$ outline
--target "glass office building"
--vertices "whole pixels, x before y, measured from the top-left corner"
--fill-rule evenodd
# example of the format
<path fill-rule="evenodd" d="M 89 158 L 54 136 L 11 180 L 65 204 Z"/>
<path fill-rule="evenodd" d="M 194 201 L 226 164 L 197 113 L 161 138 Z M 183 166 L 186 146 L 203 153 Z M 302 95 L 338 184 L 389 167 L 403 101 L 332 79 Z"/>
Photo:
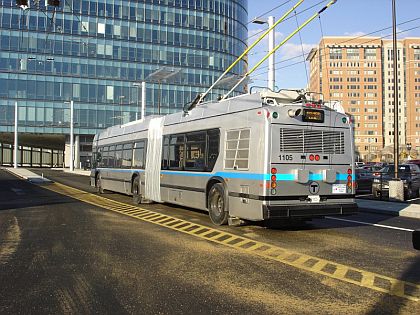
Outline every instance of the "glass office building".
<path fill-rule="evenodd" d="M 247 28 L 247 0 L 61 0 L 59 7 L 45 6 L 45 0 L 29 0 L 30 8 L 24 10 L 16 5 L 16 0 L 0 0 L 0 135 L 14 132 L 14 104 L 18 103 L 19 112 L 18 116 L 19 134 L 62 135 L 62 140 L 69 134 L 70 114 L 69 100 L 74 100 L 74 133 L 79 136 L 79 146 L 84 142 L 88 145 L 79 151 L 89 151 L 89 142 L 95 133 L 108 126 L 129 122 L 139 117 L 139 103 L 141 96 L 137 83 L 146 81 L 146 115 L 165 114 L 180 110 L 184 104 L 194 99 L 197 93 L 204 92 L 216 79 L 246 48 Z M 242 61 L 232 70 L 232 74 L 243 74 L 246 70 L 246 61 Z M 163 69 L 177 74 L 166 80 L 154 74 Z M 214 98 L 226 92 L 219 87 L 210 97 Z M 64 148 L 64 139 L 61 144 Z"/>

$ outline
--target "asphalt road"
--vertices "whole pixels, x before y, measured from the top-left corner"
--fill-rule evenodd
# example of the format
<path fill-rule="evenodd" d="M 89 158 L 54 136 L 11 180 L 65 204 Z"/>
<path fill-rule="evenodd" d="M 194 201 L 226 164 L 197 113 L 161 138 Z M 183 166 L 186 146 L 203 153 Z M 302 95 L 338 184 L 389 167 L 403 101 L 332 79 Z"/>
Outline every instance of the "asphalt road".
<path fill-rule="evenodd" d="M 64 196 L 16 178 L 0 170 L 0 314 L 26 314 L 30 313 L 55 314 L 95 313 L 130 314 L 198 314 L 202 313 L 243 314 L 281 314 L 288 313 L 311 314 L 411 314 L 420 313 L 420 303 L 344 281 L 237 250 L 154 224 L 126 216 Z M 420 285 L 420 253 L 411 248 L 411 233 L 403 229 L 420 229 L 420 220 L 392 217 L 369 213 L 362 213 L 345 219 L 388 226 L 379 227 L 330 219 L 318 219 L 296 228 L 268 228 L 259 223 L 238 227 L 223 227 L 219 229 L 240 236 L 369 272 Z M 141 207 L 206 226 L 211 226 L 206 213 L 169 205 L 154 204 Z M 88 178 L 52 170 L 36 170 L 52 180 L 87 191 L 94 191 L 88 185 Z M 129 204 L 131 197 L 107 192 L 104 197 Z"/>

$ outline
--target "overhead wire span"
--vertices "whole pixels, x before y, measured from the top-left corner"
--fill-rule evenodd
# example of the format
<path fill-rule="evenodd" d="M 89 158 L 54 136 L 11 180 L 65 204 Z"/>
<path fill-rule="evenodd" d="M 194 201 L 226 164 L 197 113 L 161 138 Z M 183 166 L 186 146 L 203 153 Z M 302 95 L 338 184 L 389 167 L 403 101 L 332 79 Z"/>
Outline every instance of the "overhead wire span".
<path fill-rule="evenodd" d="M 297 12 L 297 15 L 299 15 L 319 5 L 328 1 L 329 0 L 322 0 L 311 6 L 301 11 Z M 248 40 L 264 32 L 266 30 L 261 30 L 248 37 L 246 40 Z M 285 19 L 284 20 L 283 22 L 287 21 L 294 17 L 289 17 Z"/>
<path fill-rule="evenodd" d="M 360 45 L 366 44 L 377 40 L 386 38 L 392 36 L 392 34 L 388 34 L 383 36 L 368 40 L 361 43 L 357 43 Z M 299 61 L 292 64 L 286 65 L 275 69 L 282 69 L 286 68 L 303 63 L 303 61 Z M 420 25 L 416 26 L 408 29 L 402 30 L 396 33 L 399 34 L 404 33 L 415 29 L 419 29 Z M 299 56 L 292 57 L 278 62 L 275 64 L 285 63 L 283 62 L 289 61 L 293 59 L 300 58 L 300 54 Z M 268 73 L 268 71 L 264 71 L 253 75 L 253 77 L 259 76 Z M 324 54 L 320 55 L 324 57 L 328 55 L 324 53 Z M 344 43 L 342 42 L 338 43 L 336 44 L 338 45 Z M 348 41 L 349 40 L 345 41 L 348 42 Z"/>
<path fill-rule="evenodd" d="M 332 0 L 327 4 L 319 11 L 315 13 L 300 26 L 296 29 L 290 34 L 279 44 L 259 61 L 252 69 L 248 71 L 242 79 L 228 92 L 224 95 L 222 99 L 226 99 L 239 85 L 243 83 L 246 78 L 253 72 L 266 60 L 285 43 L 289 40 L 298 32 L 307 25 L 314 19 L 331 6 L 337 2 L 337 0 Z"/>
<path fill-rule="evenodd" d="M 369 33 L 350 38 L 336 43 L 338 45 L 339 45 L 358 39 L 365 37 L 367 37 L 373 34 L 378 33 L 385 30 L 390 29 L 393 27 L 391 26 L 392 27 L 387 27 L 377 30 L 370 32 Z M 284 63 L 284 62 L 299 58 L 301 57 L 301 55 L 297 55 L 286 59 L 284 59 L 275 63 L 276 65 L 279 64 Z M 420 17 L 412 19 L 397 24 L 397 26 L 399 26 L 410 23 L 415 21 L 420 20 Z M 401 33 L 406 32 L 411 30 L 413 29 L 406 29 L 408 30 L 403 30 L 399 32 Z M 391 34 L 385 36 L 379 37 L 377 38 L 384 38 L 391 36 Z M 365 42 L 363 43 L 367 43 L 377 39 L 376 37 L 376 39 Z M 266 68 L 269 66 L 263 66 L 260 68 Z M 268 73 L 266 72 L 265 72 L 261 74 Z M 414 29 L 415 29 L 419 27 L 415 27 Z M 307 52 L 306 55 L 308 54 Z"/>
<path fill-rule="evenodd" d="M 261 14 L 248 22 L 247 25 L 253 23 L 254 20 L 257 19 L 261 18 L 269 13 L 270 13 L 275 10 L 279 8 L 292 1 L 293 0 L 288 0 L 279 5 Z"/>
<path fill-rule="evenodd" d="M 304 0 L 300 0 L 290 9 L 275 23 L 267 30 L 252 44 L 232 63 L 216 81 L 208 88 L 206 92 L 201 95 L 197 102 L 193 102 L 189 110 L 194 106 L 195 106 L 204 100 L 204 99 L 208 94 L 225 75 L 241 60 L 246 56 L 249 51 L 253 48 L 272 30 L 279 24 L 291 13 L 299 6 L 303 3 Z M 186 111 L 183 112 L 187 112 L 187 109 Z"/>

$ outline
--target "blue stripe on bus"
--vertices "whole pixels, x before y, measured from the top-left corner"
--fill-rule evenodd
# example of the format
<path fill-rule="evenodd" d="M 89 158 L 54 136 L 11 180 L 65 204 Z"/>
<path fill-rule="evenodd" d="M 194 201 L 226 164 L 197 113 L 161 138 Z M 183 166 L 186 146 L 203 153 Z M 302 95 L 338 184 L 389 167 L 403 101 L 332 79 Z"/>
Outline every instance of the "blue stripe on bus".
<path fill-rule="evenodd" d="M 347 181 L 348 174 L 337 174 L 337 175 L 336 179 L 339 180 Z M 352 176 L 352 180 L 355 180 L 355 176 L 354 174 L 350 175 Z"/>
<path fill-rule="evenodd" d="M 284 181 L 294 181 L 295 179 L 295 175 L 293 174 L 276 174 L 276 176 L 277 180 Z"/>
<path fill-rule="evenodd" d="M 161 174 L 166 175 L 174 175 L 190 177 L 205 177 L 218 176 L 224 178 L 236 179 L 257 180 L 264 181 L 262 180 L 267 180 L 267 181 L 271 179 L 271 174 L 246 173 L 234 172 L 223 172 L 209 173 L 199 172 L 177 171 L 161 171 Z M 295 174 L 281 174 L 276 174 L 277 181 L 294 181 L 297 179 Z M 144 169 L 106 169 L 107 171 L 116 172 L 127 172 L 131 173 L 138 172 L 144 172 Z M 309 176 L 309 180 L 316 181 L 316 180 L 321 181 L 323 180 L 323 174 L 317 173 L 318 174 L 310 173 Z M 348 174 L 342 173 L 344 174 L 337 174 L 336 180 L 341 181 L 347 181 Z M 356 180 L 354 174 L 352 174 L 352 180 Z"/>

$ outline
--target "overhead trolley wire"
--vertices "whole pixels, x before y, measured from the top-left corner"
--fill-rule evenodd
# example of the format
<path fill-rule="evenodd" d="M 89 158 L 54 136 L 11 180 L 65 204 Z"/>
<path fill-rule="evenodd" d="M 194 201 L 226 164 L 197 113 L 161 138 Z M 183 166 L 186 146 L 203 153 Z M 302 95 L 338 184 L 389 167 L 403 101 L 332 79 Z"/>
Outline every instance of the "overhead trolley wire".
<path fill-rule="evenodd" d="M 299 15 L 319 5 L 328 1 L 329 0 L 323 0 L 303 10 L 296 13 L 296 15 Z M 262 30 L 248 37 L 246 40 L 248 40 L 264 32 L 266 30 Z M 294 17 L 292 16 L 285 19 L 284 19 L 282 23 Z"/>
<path fill-rule="evenodd" d="M 268 11 L 261 14 L 248 22 L 247 25 L 253 23 L 254 20 L 257 19 L 261 18 L 267 14 L 270 13 L 275 10 L 283 6 L 292 1 L 293 0 L 288 0 L 279 5 L 269 10 Z"/>
<path fill-rule="evenodd" d="M 335 43 L 336 45 L 340 45 L 354 40 L 370 36 L 370 35 L 389 29 L 393 27 L 391 26 L 392 27 L 388 27 L 377 30 L 366 34 L 360 35 L 356 37 L 352 37 L 348 39 Z M 383 36 L 374 38 L 361 43 L 359 44 L 365 44 L 374 41 L 378 39 L 383 39 L 392 36 L 392 34 L 388 34 Z M 296 59 L 301 57 L 301 55 L 297 55 L 286 59 L 284 59 L 275 63 L 277 65 L 291 60 Z M 397 34 L 403 33 L 416 29 L 420 28 L 420 25 L 397 32 Z M 398 26 L 402 25 L 415 21 L 420 20 L 420 17 L 402 22 L 397 25 Z M 287 65 L 283 67 L 277 68 L 279 69 L 286 68 L 292 65 L 298 64 L 303 62 L 297 62 L 290 65 Z M 268 73 L 268 71 L 263 71 L 265 72 L 258 73 L 253 75 L 253 77 Z M 262 66 L 262 68 L 266 68 L 269 66 Z M 322 54 L 321 56 L 326 56 L 326 54 Z M 309 51 L 306 55 L 306 57 L 309 53 Z"/>

